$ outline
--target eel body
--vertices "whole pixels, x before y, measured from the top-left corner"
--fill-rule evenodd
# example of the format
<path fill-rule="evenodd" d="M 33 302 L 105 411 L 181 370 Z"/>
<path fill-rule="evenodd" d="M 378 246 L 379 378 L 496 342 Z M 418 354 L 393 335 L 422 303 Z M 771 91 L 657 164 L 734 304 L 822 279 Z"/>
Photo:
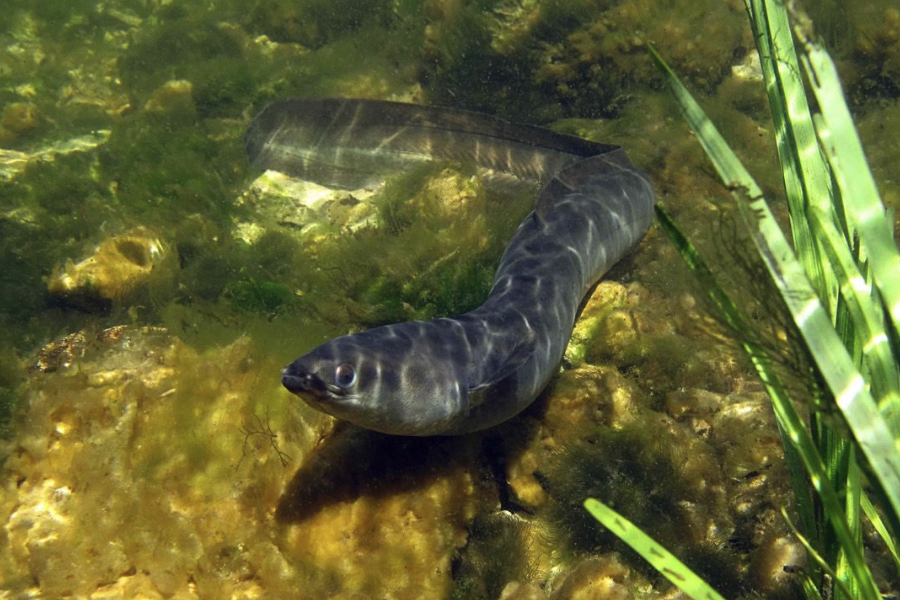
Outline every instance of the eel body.
<path fill-rule="evenodd" d="M 251 161 L 260 168 L 276 170 L 334 187 L 352 189 L 380 182 L 385 175 L 423 160 L 450 159 L 469 162 L 542 184 L 533 210 L 521 224 L 503 254 L 489 296 L 481 307 L 457 317 L 394 324 L 335 338 L 295 360 L 282 371 L 282 385 L 314 408 L 363 427 L 385 433 L 417 436 L 461 434 L 492 427 L 519 413 L 535 399 L 556 372 L 572 332 L 579 305 L 598 280 L 643 237 L 653 218 L 654 193 L 645 175 L 633 166 L 621 148 L 591 142 L 530 126 L 516 125 L 485 115 L 457 110 L 378 101 L 326 99 L 281 101 L 270 105 L 254 120 L 244 139 Z"/>

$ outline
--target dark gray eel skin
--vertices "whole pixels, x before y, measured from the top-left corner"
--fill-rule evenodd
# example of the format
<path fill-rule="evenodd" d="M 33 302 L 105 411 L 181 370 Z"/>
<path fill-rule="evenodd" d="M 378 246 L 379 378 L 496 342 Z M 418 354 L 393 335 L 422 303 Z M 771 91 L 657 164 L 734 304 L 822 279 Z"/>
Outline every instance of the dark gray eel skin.
<path fill-rule="evenodd" d="M 393 324 L 335 338 L 295 360 L 282 371 L 282 385 L 316 409 L 370 430 L 393 434 L 418 436 L 462 434 L 485 429 L 508 420 L 532 403 L 557 371 L 583 298 L 607 271 L 641 240 L 653 220 L 654 193 L 646 176 L 634 167 L 620 147 L 600 144 L 467 111 L 379 101 L 341 99 L 283 100 L 267 106 L 246 131 L 245 142 L 252 164 L 334 187 L 352 189 L 379 183 L 387 175 L 424 160 L 462 160 L 542 185 L 532 212 L 524 220 L 502 255 L 489 296 L 481 307 L 457 317 Z"/>

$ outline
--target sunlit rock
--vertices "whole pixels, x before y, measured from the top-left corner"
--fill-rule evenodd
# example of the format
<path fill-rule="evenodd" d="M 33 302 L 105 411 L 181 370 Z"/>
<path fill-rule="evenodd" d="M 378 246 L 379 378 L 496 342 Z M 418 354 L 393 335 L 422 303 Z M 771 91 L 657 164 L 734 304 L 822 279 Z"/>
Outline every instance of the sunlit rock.
<path fill-rule="evenodd" d="M 26 593 L 49 597 L 140 598 L 304 598 L 308 597 L 443 598 L 453 589 L 453 557 L 466 543 L 474 515 L 496 508 L 495 491 L 479 475 L 476 438 L 405 439 L 359 433 L 350 446 L 316 441 L 326 418 L 297 406 L 278 386 L 277 365 L 244 336 L 230 345 L 200 353 L 160 329 L 118 328 L 100 335 L 84 333 L 58 345 L 67 349 L 57 369 L 32 370 L 27 386 L 27 410 L 15 424 L 16 437 L 0 444 L 0 534 L 0 570 L 4 587 L 18 597 Z"/>
<path fill-rule="evenodd" d="M 14 102 L 6 105 L 0 117 L 0 126 L 7 131 L 17 135 L 25 134 L 38 128 L 41 122 L 41 115 L 36 105 L 30 102 Z"/>
<path fill-rule="evenodd" d="M 164 245 L 154 233 L 143 228 L 137 228 L 127 233 L 113 237 L 101 243 L 89 257 L 77 263 L 69 259 L 63 267 L 56 268 L 48 284 L 49 292 L 64 302 L 86 310 L 102 310 L 110 307 L 116 302 L 130 298 L 139 287 L 152 282 L 160 283 L 171 277 L 173 264 Z"/>
<path fill-rule="evenodd" d="M 635 597 L 636 590 L 647 585 L 646 581 L 622 561 L 617 554 L 586 558 L 568 571 L 560 581 L 554 581 L 554 590 L 550 596 L 551 600 L 630 600 Z"/>
<path fill-rule="evenodd" d="M 144 111 L 161 113 L 191 115 L 195 112 L 193 96 L 193 84 L 187 80 L 170 80 L 154 90 L 144 106 Z"/>

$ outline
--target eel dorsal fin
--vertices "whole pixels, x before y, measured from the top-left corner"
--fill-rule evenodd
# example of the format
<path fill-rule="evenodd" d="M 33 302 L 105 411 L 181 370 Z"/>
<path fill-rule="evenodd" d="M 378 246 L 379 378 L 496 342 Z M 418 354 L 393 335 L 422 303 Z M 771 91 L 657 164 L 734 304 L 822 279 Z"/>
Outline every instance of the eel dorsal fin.
<path fill-rule="evenodd" d="M 332 99 L 285 100 L 272 103 L 255 119 L 245 136 L 245 145 L 251 160 L 258 168 L 275 170 L 324 185 L 346 189 L 353 189 L 373 184 L 411 164 L 427 160 L 455 160 L 510 174 L 522 180 L 543 183 L 555 173 L 584 158 L 606 152 L 616 147 L 593 142 L 532 126 L 515 124 L 491 116 L 452 108 L 420 106 L 392 102 L 330 98 Z"/>

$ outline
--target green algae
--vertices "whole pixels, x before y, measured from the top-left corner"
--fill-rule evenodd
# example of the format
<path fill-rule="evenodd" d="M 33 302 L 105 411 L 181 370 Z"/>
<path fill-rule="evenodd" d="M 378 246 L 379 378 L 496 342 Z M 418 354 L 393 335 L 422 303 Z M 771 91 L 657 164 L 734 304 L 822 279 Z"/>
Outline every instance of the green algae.
<path fill-rule="evenodd" d="M 272 66 L 246 38 L 246 34 L 236 29 L 209 22 L 205 19 L 174 19 L 162 21 L 150 29 L 123 53 L 122 61 L 124 81 L 131 93 L 144 100 L 157 88 L 172 79 L 189 79 L 193 85 L 193 96 L 198 116 L 208 118 L 240 116 L 248 101 L 252 101 L 272 72 Z"/>
<path fill-rule="evenodd" d="M 243 311 L 266 314 L 273 316 L 290 304 L 294 297 L 293 292 L 286 285 L 271 281 L 262 281 L 250 278 L 229 282 L 224 291 L 225 295 L 236 309 Z"/>
<path fill-rule="evenodd" d="M 453 600 L 468 600 L 500 598 L 504 588 L 509 582 L 529 582 L 534 580 L 538 570 L 532 558 L 524 550 L 533 544 L 535 535 L 532 524 L 509 513 L 498 513 L 477 515 L 471 526 L 467 543 L 456 559 L 457 563 L 454 589 L 450 596 Z"/>
<path fill-rule="evenodd" d="M 278 95 L 271 98 L 296 96 L 305 97 L 333 97 L 413 99 L 417 97 L 411 87 L 416 77 L 416 66 L 408 61 L 408 57 L 420 51 L 422 33 L 406 24 L 398 23 L 395 28 L 386 28 L 370 22 L 361 27 L 351 36 L 339 38 L 324 46 L 304 53 L 302 59 L 292 61 L 290 70 L 282 74 L 278 84 Z"/>
<path fill-rule="evenodd" d="M 365 24 L 374 23 L 386 23 L 394 17 L 392 9 L 394 3 L 387 0 L 376 0 L 364 3 L 360 3 L 355 0 L 308 0 L 301 2 L 286 0 L 273 0 L 268 2 L 257 3 L 250 12 L 248 22 L 251 29 L 265 33 L 274 40 L 281 42 L 294 42 L 314 48 L 321 47 L 337 39 L 352 35 Z"/>
<path fill-rule="evenodd" d="M 479 305 L 489 291 L 496 262 L 518 221 L 530 207 L 530 201 L 511 202 L 508 198 L 490 196 L 476 187 L 463 188 L 472 194 L 464 211 L 453 212 L 437 203 L 442 202 L 427 186 L 440 179 L 443 167 L 428 166 L 420 173 L 404 176 L 388 186 L 373 199 L 380 222 L 355 231 L 336 230 L 325 237 L 315 228 L 315 238 L 303 241 L 288 231 L 272 228 L 252 244 L 230 238 L 222 231 L 212 244 L 206 226 L 188 225 L 178 237 L 182 293 L 187 298 L 194 294 L 213 303 L 221 297 L 240 310 L 271 314 L 290 305 L 347 327 L 465 312 Z M 520 208 L 495 212 L 492 217 L 483 213 L 483 203 L 512 205 Z"/>
<path fill-rule="evenodd" d="M 109 198 L 102 186 L 92 175 L 96 170 L 96 158 L 85 154 L 58 155 L 51 161 L 35 161 L 29 164 L 14 182 L 0 181 L 0 261 L 3 267 L 0 271 L 0 325 L 4 330 L 4 338 L 20 349 L 59 334 L 59 328 L 84 326 L 86 320 L 77 315 L 67 316 L 48 303 L 45 278 L 54 264 L 59 264 L 69 256 L 82 254 L 94 234 L 117 216 L 109 205 Z"/>
<path fill-rule="evenodd" d="M 634 426 L 625 430 L 600 429 L 591 435 L 566 447 L 542 475 L 545 480 L 543 484 L 555 501 L 550 508 L 549 520 L 552 524 L 552 536 L 570 553 L 584 553 L 603 548 L 614 548 L 628 553 L 614 534 L 599 527 L 590 515 L 576 509 L 585 497 L 597 497 L 646 531 L 668 548 L 678 545 L 679 536 L 672 518 L 677 513 L 679 500 L 686 496 L 686 489 L 679 477 L 678 458 L 672 449 L 654 438 L 654 433 L 644 427 Z"/>
<path fill-rule="evenodd" d="M 342 230 L 307 241 L 294 252 L 294 265 L 284 275 L 301 299 L 323 318 L 355 327 L 462 313 L 481 305 L 489 290 L 497 260 L 518 223 L 531 208 L 530 197 L 512 198 L 487 191 L 471 176 L 445 165 L 427 165 L 420 169 L 393 179 L 372 199 L 378 218 L 375 223 L 354 231 Z M 438 193 L 445 185 L 448 196 Z"/>
<path fill-rule="evenodd" d="M 733 54 L 748 43 L 742 12 L 723 2 L 710 6 L 687 1 L 665 4 L 641 0 L 633 2 L 468 3 L 439 16 L 427 41 L 428 60 L 424 77 L 429 95 L 436 104 L 450 102 L 520 120 L 547 121 L 575 115 L 590 118 L 616 115 L 628 100 L 632 91 L 658 85 L 659 78 L 644 48 L 644 40 L 653 42 L 663 52 L 679 63 L 679 71 L 689 73 L 708 90 L 721 81 Z"/>
<path fill-rule="evenodd" d="M 24 379 L 23 372 L 24 362 L 7 339 L 0 346 L 0 439 L 8 439 L 14 434 L 9 425 L 12 418 L 21 408 L 25 399 L 24 390 L 22 384 Z"/>
<path fill-rule="evenodd" d="M 599 526 L 587 512 L 576 510 L 585 497 L 596 497 L 622 514 L 674 553 L 680 556 L 707 543 L 721 543 L 721 539 L 709 541 L 705 527 L 716 508 L 708 483 L 697 483 L 706 477 L 690 453 L 702 453 L 702 447 L 694 444 L 681 448 L 674 446 L 664 426 L 650 420 L 646 423 L 635 423 L 616 429 L 595 426 L 564 446 L 540 473 L 541 483 L 553 499 L 543 515 L 548 525 L 548 535 L 560 551 L 570 558 L 601 551 L 615 550 L 628 557 L 634 568 L 652 576 L 654 572 L 613 533 Z M 727 561 L 731 573 L 736 572 L 737 556 Z"/>
<path fill-rule="evenodd" d="M 232 211 L 233 197 L 229 192 L 240 182 L 244 159 L 241 149 L 232 145 L 222 145 L 215 140 L 207 124 L 190 127 L 151 115 L 124 119 L 113 132 L 108 143 L 101 150 L 101 171 L 104 179 L 115 181 L 117 198 L 130 215 L 149 225 L 175 223 L 197 212 L 202 212 L 207 219 L 225 220 Z"/>
<path fill-rule="evenodd" d="M 96 176 L 97 162 L 96 157 L 85 154 L 72 154 L 67 156 L 58 156 L 51 162 L 36 162 L 29 164 L 19 181 L 22 186 L 33 191 L 32 208 L 35 212 L 35 220 L 51 228 L 63 239 L 71 237 L 82 238 L 97 230 L 103 222 L 114 215 L 105 205 L 109 200 L 108 192 Z"/>

